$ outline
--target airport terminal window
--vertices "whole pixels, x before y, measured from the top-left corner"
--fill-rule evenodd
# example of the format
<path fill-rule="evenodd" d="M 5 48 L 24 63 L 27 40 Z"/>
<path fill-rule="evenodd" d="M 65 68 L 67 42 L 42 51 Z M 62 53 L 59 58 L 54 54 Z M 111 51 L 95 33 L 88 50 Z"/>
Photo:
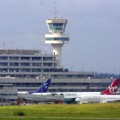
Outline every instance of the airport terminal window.
<path fill-rule="evenodd" d="M 92 87 L 101 86 L 101 83 L 89 83 L 89 86 Z"/>
<path fill-rule="evenodd" d="M 32 63 L 33 66 L 42 66 L 42 64 L 40 63 Z"/>
<path fill-rule="evenodd" d="M 21 66 L 30 66 L 30 63 L 21 63 Z"/>
<path fill-rule="evenodd" d="M 9 66 L 19 66 L 19 63 L 15 63 L 11 62 L 13 63 L 9 63 Z"/>
<path fill-rule="evenodd" d="M 106 87 L 107 87 L 111 84 L 109 83 L 101 83 L 101 86 Z"/>
<path fill-rule="evenodd" d="M 63 87 L 67 85 L 67 87 L 77 86 L 81 86 L 82 83 L 51 83 L 51 86 L 59 86 Z"/>
<path fill-rule="evenodd" d="M 44 63 L 43 66 L 52 66 L 52 63 Z"/>
<path fill-rule="evenodd" d="M 20 87 L 21 85 L 21 83 L 15 83 L 13 84 L 17 87 Z"/>
<path fill-rule="evenodd" d="M 8 69 L 6 68 L 0 68 L 0 72 L 8 72 Z"/>
<path fill-rule="evenodd" d="M 14 85 L 18 87 L 22 87 L 24 85 L 26 87 L 36 87 L 34 86 L 39 87 L 40 87 L 41 83 L 14 83 Z"/>
<path fill-rule="evenodd" d="M 17 96 L 17 94 L 9 93 L 4 93 L 0 94 L 2 96 Z"/>
<path fill-rule="evenodd" d="M 82 85 L 89 85 L 89 83 L 82 83 Z"/>
<path fill-rule="evenodd" d="M 21 60 L 30 60 L 30 57 L 21 57 Z"/>
<path fill-rule="evenodd" d="M 80 83 L 51 83 L 51 86 L 58 86 L 56 85 L 60 86 L 64 86 L 63 87 L 67 85 L 68 88 L 70 86 L 74 86 L 78 85 L 78 86 L 82 84 Z"/>
<path fill-rule="evenodd" d="M 51 70 L 54 72 L 63 72 L 63 69 L 59 69 L 55 68 Z"/>
<path fill-rule="evenodd" d="M 43 57 L 43 60 L 46 61 L 52 61 L 53 59 L 53 57 Z"/>
<path fill-rule="evenodd" d="M 43 70 L 39 69 L 32 69 L 32 72 L 41 72 Z"/>
<path fill-rule="evenodd" d="M 67 83 L 58 83 L 59 86 L 67 86 L 69 84 Z"/>
<path fill-rule="evenodd" d="M 19 57 L 9 57 L 9 60 L 19 60 Z"/>
<path fill-rule="evenodd" d="M 0 62 L 0 66 L 8 66 L 8 63 L 2 62 Z"/>
<path fill-rule="evenodd" d="M 11 68 L 10 67 L 9 72 L 19 72 L 19 69 Z"/>
<path fill-rule="evenodd" d="M 43 72 L 51 72 L 50 69 L 43 69 Z"/>
<path fill-rule="evenodd" d="M 44 67 L 49 65 L 46 63 L 43 64 Z"/>
<path fill-rule="evenodd" d="M 37 60 L 42 60 L 42 57 L 32 57 L 32 60 L 39 61 Z"/>
<path fill-rule="evenodd" d="M 19 70 L 22 72 L 30 72 L 30 69 L 23 69 Z"/>
<path fill-rule="evenodd" d="M 8 57 L 4 56 L 0 56 L 0 60 L 8 60 Z"/>

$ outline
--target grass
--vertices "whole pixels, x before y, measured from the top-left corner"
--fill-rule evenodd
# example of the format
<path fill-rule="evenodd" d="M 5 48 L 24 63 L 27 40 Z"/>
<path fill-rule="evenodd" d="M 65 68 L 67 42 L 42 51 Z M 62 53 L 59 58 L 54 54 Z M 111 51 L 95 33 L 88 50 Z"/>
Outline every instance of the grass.
<path fill-rule="evenodd" d="M 102 120 L 106 119 L 108 120 L 113 118 L 114 120 L 119 118 L 120 120 L 120 103 L 106 103 L 104 104 L 68 104 L 70 105 L 64 104 L 42 104 L 38 105 L 22 106 L 0 106 L 0 120 L 18 120 L 22 119 L 27 120 L 63 120 L 91 120 L 89 119 L 93 120 L 97 118 L 97 120 L 103 119 Z"/>

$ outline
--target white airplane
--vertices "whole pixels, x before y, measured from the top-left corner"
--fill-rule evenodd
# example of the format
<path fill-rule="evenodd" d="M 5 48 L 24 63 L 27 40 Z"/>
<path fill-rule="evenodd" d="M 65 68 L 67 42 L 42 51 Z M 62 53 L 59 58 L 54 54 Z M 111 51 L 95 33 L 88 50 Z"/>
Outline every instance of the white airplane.
<path fill-rule="evenodd" d="M 83 95 L 75 99 L 76 103 L 82 104 L 83 103 L 102 103 L 113 102 L 120 101 L 120 95 Z"/>
<path fill-rule="evenodd" d="M 101 94 L 92 94 L 94 95 L 86 94 L 82 95 L 76 98 L 75 101 L 77 103 L 82 103 L 80 104 L 85 103 L 99 103 L 97 102 L 104 103 L 109 102 L 120 101 L 120 95 L 117 95 L 116 93 L 118 86 L 118 85 L 120 81 L 120 79 L 116 79 L 106 90 L 101 92 Z"/>
<path fill-rule="evenodd" d="M 64 99 L 65 103 L 73 103 L 77 102 L 80 97 L 81 99 L 81 96 L 92 96 L 97 95 L 95 96 L 100 95 L 112 95 L 116 94 L 116 93 L 118 86 L 119 82 L 120 84 L 120 79 L 117 79 L 113 81 L 109 87 L 105 90 L 101 92 L 60 92 L 56 93 L 59 95 L 63 94 L 64 95 Z"/>
<path fill-rule="evenodd" d="M 53 94 L 49 93 L 41 93 L 37 94 L 25 94 L 19 95 L 19 98 L 23 99 L 24 101 L 37 102 L 63 102 L 64 100 L 64 95 Z"/>
<path fill-rule="evenodd" d="M 64 101 L 64 96 L 62 95 L 54 94 L 47 92 L 49 86 L 51 82 L 51 79 L 48 79 L 48 80 L 44 82 L 38 90 L 31 92 L 24 91 L 20 91 L 18 92 L 18 96 L 19 100 L 23 102 L 27 101 L 38 102 L 57 102 L 55 101 L 60 102 Z"/>

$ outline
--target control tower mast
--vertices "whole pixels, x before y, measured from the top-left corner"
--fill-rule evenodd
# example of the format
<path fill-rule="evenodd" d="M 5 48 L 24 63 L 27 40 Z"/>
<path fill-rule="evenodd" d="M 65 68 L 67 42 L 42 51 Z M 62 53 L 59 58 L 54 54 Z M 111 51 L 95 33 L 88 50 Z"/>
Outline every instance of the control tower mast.
<path fill-rule="evenodd" d="M 53 54 L 56 55 L 57 55 L 58 66 L 61 66 L 61 49 L 64 44 L 64 43 L 68 43 L 69 41 L 69 36 L 68 34 L 64 34 L 66 25 L 68 21 L 69 20 L 58 18 L 55 17 L 54 19 L 47 19 L 46 21 L 49 31 L 51 34 L 45 34 L 45 43 L 47 44 L 51 44 L 51 45 L 53 48 Z"/>

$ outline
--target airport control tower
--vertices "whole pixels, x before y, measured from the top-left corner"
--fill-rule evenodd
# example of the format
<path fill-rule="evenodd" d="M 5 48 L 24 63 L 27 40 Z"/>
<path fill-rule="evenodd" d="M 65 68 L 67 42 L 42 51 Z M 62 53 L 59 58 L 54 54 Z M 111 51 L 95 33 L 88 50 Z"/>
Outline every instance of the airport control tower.
<path fill-rule="evenodd" d="M 59 56 L 57 57 L 58 65 L 59 66 L 61 66 L 61 49 L 64 43 L 68 43 L 69 41 L 69 36 L 68 34 L 64 34 L 66 25 L 68 21 L 69 20 L 64 19 L 56 18 L 52 19 L 48 19 L 46 20 L 48 27 L 50 33 L 51 31 L 51 34 L 45 34 L 45 43 L 50 44 L 52 45 L 53 49 L 53 54 Z"/>

